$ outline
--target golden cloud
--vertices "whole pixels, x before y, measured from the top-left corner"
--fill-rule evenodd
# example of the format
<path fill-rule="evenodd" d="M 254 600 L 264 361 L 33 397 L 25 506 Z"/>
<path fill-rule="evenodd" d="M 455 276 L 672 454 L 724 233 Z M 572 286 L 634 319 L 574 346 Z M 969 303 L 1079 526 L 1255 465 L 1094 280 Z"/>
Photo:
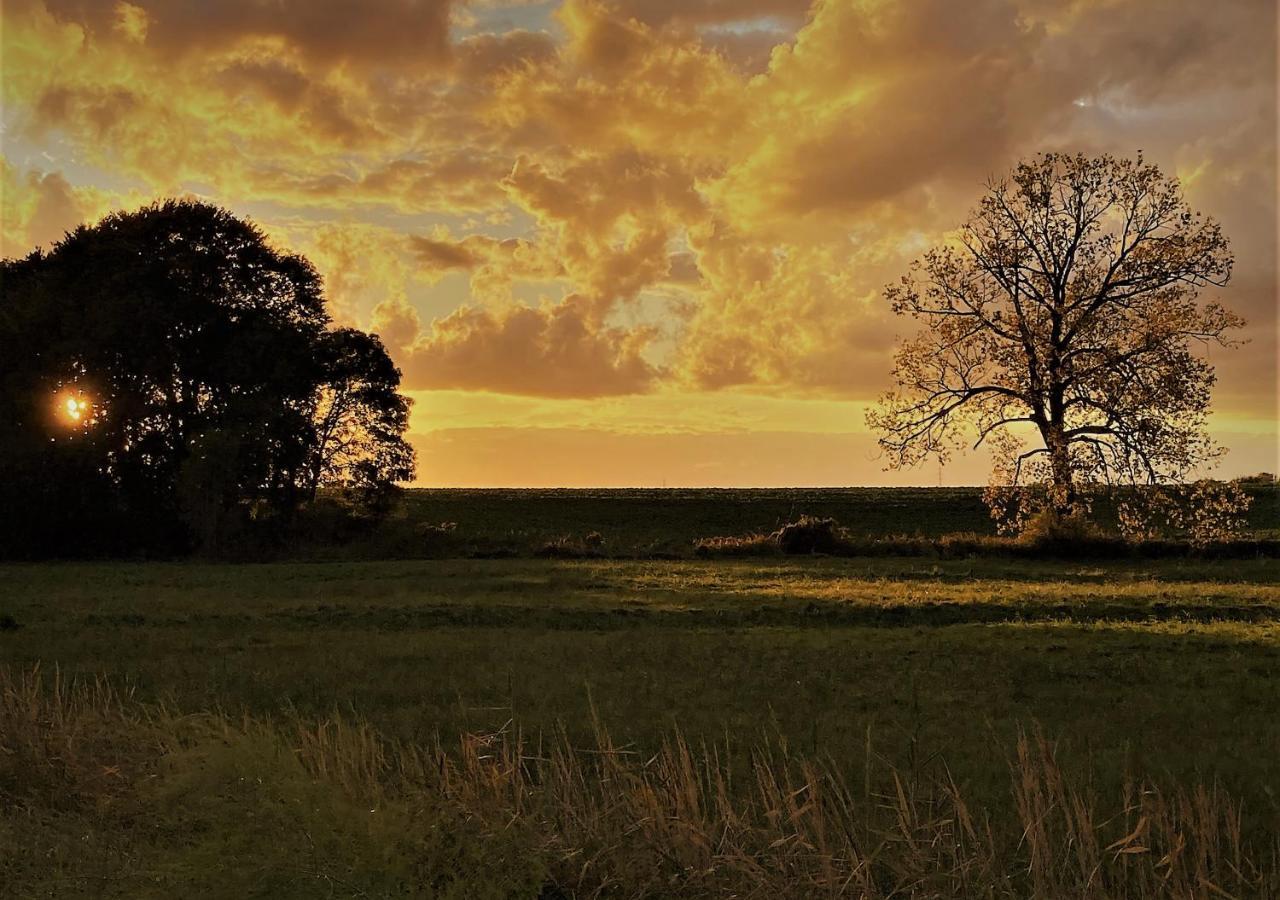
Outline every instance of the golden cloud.
<path fill-rule="evenodd" d="M 43 7 L 59 22 L 78 26 L 93 42 L 141 44 L 145 49 L 167 56 L 187 57 L 225 50 L 251 40 L 275 42 L 321 65 L 356 65 L 387 68 L 406 65 L 419 66 L 441 63 L 449 57 L 450 0 L 303 0 L 150 0 L 116 3 L 75 0 L 46 0 Z"/>
<path fill-rule="evenodd" d="M 95 221 L 111 209 L 125 202 L 137 202 L 135 198 L 129 198 L 93 187 L 72 185 L 62 172 L 31 169 L 22 171 L 0 156 L 0 257 L 7 258 L 21 256 L 38 247 L 46 249 L 80 224 Z"/>
<path fill-rule="evenodd" d="M 327 0 L 138 0 L 129 4 L 22 0 L 5 6 L 3 97 L 11 126 L 5 180 L 4 247 L 16 253 L 122 197 L 191 190 L 254 214 L 280 239 L 315 258 L 342 317 L 382 330 L 412 385 L 568 397 L 743 387 L 772 394 L 872 396 L 882 389 L 897 324 L 878 299 L 882 286 L 962 220 L 987 177 L 1040 148 L 1136 152 L 1182 174 L 1193 203 L 1218 217 L 1237 244 L 1236 282 L 1223 298 L 1249 316 L 1254 344 L 1221 363 L 1223 396 L 1240 409 L 1271 408 L 1276 389 L 1255 375 L 1275 368 L 1275 5 L 1187 0 L 973 1 L 816 0 L 565 0 L 550 19 L 516 28 L 494 26 L 507 15 L 484 4 L 383 0 L 362 4 Z M 111 187 L 93 188 L 94 172 L 106 173 Z M 47 147 L 57 161 L 30 162 Z"/>
<path fill-rule="evenodd" d="M 402 329 L 396 357 L 409 388 L 479 389 L 553 397 L 591 397 L 644 392 L 652 386 L 659 373 L 642 355 L 651 336 L 642 329 L 623 330 L 602 325 L 592 302 L 579 295 L 570 295 L 562 301 L 534 307 L 514 306 L 493 310 L 465 306 L 431 323 L 430 328 L 406 341 L 407 329 Z"/>

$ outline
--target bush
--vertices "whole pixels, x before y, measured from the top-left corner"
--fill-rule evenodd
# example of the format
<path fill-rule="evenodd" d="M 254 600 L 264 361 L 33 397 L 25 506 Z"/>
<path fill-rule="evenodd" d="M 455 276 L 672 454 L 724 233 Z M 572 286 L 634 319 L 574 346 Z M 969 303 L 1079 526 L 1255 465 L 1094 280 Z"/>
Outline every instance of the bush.
<path fill-rule="evenodd" d="M 833 555 L 850 555 L 851 545 L 835 519 L 802 515 L 797 521 L 786 524 L 770 534 L 756 533 L 738 537 L 713 537 L 694 540 L 695 553 L 700 556 L 760 556 L 781 553 L 787 555 L 805 555 L 817 553 Z"/>
<path fill-rule="evenodd" d="M 784 525 L 771 536 L 783 553 L 789 555 L 811 554 L 815 553 L 834 554 L 842 549 L 843 541 L 838 524 L 834 518 L 820 518 L 803 515 L 795 522 Z"/>
<path fill-rule="evenodd" d="M 938 553 L 937 541 L 918 535 L 892 535 L 884 537 L 854 537 L 846 534 L 843 538 L 839 549 L 842 556 L 901 557 L 933 556 Z"/>
<path fill-rule="evenodd" d="M 553 539 L 545 543 L 534 551 L 534 556 L 541 558 L 570 559 L 600 558 L 604 556 L 604 541 L 600 533 L 593 531 L 581 538 L 568 535 Z"/>
<path fill-rule="evenodd" d="M 324 493 L 301 508 L 289 522 L 288 537 L 291 542 L 301 544 L 344 544 L 368 535 L 378 524 L 378 517 L 369 514 L 355 498 L 343 492 Z"/>
<path fill-rule="evenodd" d="M 1102 536 L 1100 530 L 1081 512 L 1062 516 L 1052 509 L 1045 509 L 1028 519 L 1019 536 L 1020 542 L 1033 545 L 1055 542 L 1069 543 L 1094 540 Z"/>
<path fill-rule="evenodd" d="M 1241 484 L 1248 485 L 1256 485 L 1269 486 L 1277 484 L 1279 480 L 1275 474 L 1268 472 L 1260 472 L 1252 475 L 1242 477 L 1238 480 Z"/>
<path fill-rule="evenodd" d="M 694 541 L 694 553 L 701 557 L 735 557 L 776 555 L 780 550 L 772 535 L 754 533 L 749 535 L 737 537 L 732 536 L 703 538 Z"/>

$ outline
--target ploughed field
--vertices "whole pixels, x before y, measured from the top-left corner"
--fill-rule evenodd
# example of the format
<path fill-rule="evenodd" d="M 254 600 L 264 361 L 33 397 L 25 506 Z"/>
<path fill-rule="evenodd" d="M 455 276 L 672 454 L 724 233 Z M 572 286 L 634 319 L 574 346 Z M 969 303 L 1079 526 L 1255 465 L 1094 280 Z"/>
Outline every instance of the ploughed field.
<path fill-rule="evenodd" d="M 748 884 L 773 884 L 776 896 L 818 896 L 820 880 L 864 872 L 881 880 L 847 896 L 879 896 L 935 867 L 951 866 L 953 891 L 917 886 L 920 896 L 966 896 L 977 871 L 955 862 L 895 862 L 904 851 L 947 844 L 884 838 L 882 857 L 833 869 L 836 850 L 773 864 L 771 853 L 808 853 L 814 842 L 766 833 L 753 856 L 728 840 L 670 836 L 652 858 L 619 860 L 655 820 L 647 813 L 611 838 L 540 824 L 523 837 L 510 830 L 534 801 L 494 816 L 490 833 L 470 791 L 444 833 L 475 834 L 458 846 L 403 849 L 404 835 L 428 833 L 400 822 L 385 835 L 361 818 L 398 801 L 368 802 L 344 767 L 315 760 L 337 732 L 308 732 L 297 723 L 365 723 L 368 734 L 402 747 L 471 747 L 470 766 L 489 765 L 465 736 L 478 734 L 487 749 L 521 734 L 529 760 L 548 760 L 557 741 L 597 761 L 603 728 L 619 758 L 644 767 L 678 732 L 704 763 L 724 771 L 731 794 L 759 776 L 757 749 L 771 746 L 787 758 L 821 760 L 865 797 L 869 816 L 951 783 L 1010 855 L 983 864 L 1013 873 L 999 897 L 1053 889 L 1090 897 L 1076 882 L 1028 881 L 1046 857 L 1027 855 L 1025 796 L 1019 800 L 1018 740 L 1044 735 L 1064 776 L 1099 804 L 1110 844 L 1140 823 L 1134 785 L 1219 791 L 1233 804 L 1221 821 L 1240 823 L 1254 880 L 1235 884 L 1233 896 L 1264 896 L 1276 886 L 1280 806 L 1280 559 L 1059 560 L 777 557 L 758 559 L 465 559 L 230 564 L 161 561 L 0 565 L 0 656 L 7 734 L 0 733 L 0 883 L 51 896 L 241 895 L 264 883 L 274 895 L 586 896 L 612 883 L 616 896 L 722 896 Z M 213 737 L 154 738 L 154 754 L 128 763 L 152 737 L 121 736 L 104 708 L 136 727 L 169 734 L 214 720 Z M 1162 879 L 1154 845 L 1127 857 L 1111 850 L 1106 866 L 1147 866 Z M 305 762 L 296 789 L 262 772 Z M 660 886 L 624 891 L 668 864 Z M 276 733 L 266 750 L 247 721 Z M 271 854 L 279 854 L 314 858 L 297 869 Z M 565 813 L 582 830 L 604 819 Z M 240 873 L 227 882 L 201 881 L 230 868 Z M 550 790 L 545 773 L 521 790 Z M 680 847 L 713 859 L 686 863 Z M 350 764 L 375 781 L 382 768 Z M 1138 885 L 1127 896 L 1162 896 Z M 766 831 L 784 820 L 761 813 Z M 78 696 L 67 686 L 100 684 Z"/>

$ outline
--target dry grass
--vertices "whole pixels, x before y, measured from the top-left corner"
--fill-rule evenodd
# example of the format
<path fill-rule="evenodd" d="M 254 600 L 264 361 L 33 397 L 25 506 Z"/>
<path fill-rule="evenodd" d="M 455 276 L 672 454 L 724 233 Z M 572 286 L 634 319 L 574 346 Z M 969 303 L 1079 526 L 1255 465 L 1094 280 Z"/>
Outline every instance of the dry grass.
<path fill-rule="evenodd" d="M 0 879 L 21 894 L 45 892 L 51 879 L 96 896 L 162 896 L 212 867 L 205 849 L 215 837 L 218 863 L 274 881 L 276 895 L 377 896 L 393 895 L 570 897 L 1143 898 L 1275 897 L 1280 891 L 1280 833 L 1244 834 L 1238 804 L 1215 787 L 1128 784 L 1121 797 L 1099 798 L 1073 783 L 1056 761 L 1053 743 L 1036 733 L 1022 736 L 1008 765 L 1016 820 L 993 820 L 981 798 L 967 797 L 950 776 L 896 769 L 887 762 L 852 785 L 833 761 L 806 758 L 779 742 L 755 751 L 749 777 L 735 781 L 719 747 L 695 746 L 674 734 L 650 757 L 614 744 L 602 726 L 590 746 L 576 746 L 565 736 L 527 741 L 513 725 L 493 734 L 464 736 L 455 747 L 397 742 L 348 717 L 267 722 L 212 713 L 186 717 L 121 695 L 102 680 L 72 684 L 36 671 L 0 670 L 0 809 Z M 111 843 L 112 875 L 99 876 L 105 843 Z"/>
<path fill-rule="evenodd" d="M 953 533 L 934 537 L 900 534 L 867 537 L 839 526 L 832 520 L 804 516 L 774 532 L 702 538 L 693 541 L 694 556 L 705 558 L 722 558 L 817 554 L 844 557 L 930 557 L 942 559 L 995 558 L 1036 560 L 1053 559 L 1125 560 L 1154 559 L 1256 559 L 1280 557 L 1280 540 L 1243 538 L 1196 545 L 1184 540 L 1151 540 L 1132 542 L 1110 534 L 1068 534 L 1037 528 L 1015 538 L 973 533 Z"/>

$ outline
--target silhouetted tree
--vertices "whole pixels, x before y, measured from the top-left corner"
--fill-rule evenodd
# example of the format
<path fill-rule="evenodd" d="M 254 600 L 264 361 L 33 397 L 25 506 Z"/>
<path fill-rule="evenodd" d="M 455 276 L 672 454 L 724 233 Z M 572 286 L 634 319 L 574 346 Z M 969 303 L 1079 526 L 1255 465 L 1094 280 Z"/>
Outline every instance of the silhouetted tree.
<path fill-rule="evenodd" d="M 1045 154 L 1017 166 L 1010 177 L 995 181 L 953 242 L 928 252 L 887 295 L 895 313 L 916 318 L 924 327 L 897 351 L 894 375 L 897 385 L 868 416 L 893 467 L 911 465 L 932 454 L 945 459 L 966 435 L 977 447 L 989 439 L 998 446 L 996 481 L 1016 500 L 1021 485 L 1044 484 L 1047 506 L 1059 516 L 1076 510 L 1079 485 L 1091 482 L 1164 483 L 1178 481 L 1219 454 L 1204 430 L 1214 371 L 1194 345 L 1232 343 L 1224 335 L 1243 321 L 1215 302 L 1198 302 L 1201 287 L 1226 285 L 1233 261 L 1218 223 L 1188 209 L 1178 183 L 1142 160 Z M 1026 450 L 1011 425 L 1035 435 L 1038 442 Z"/>
<path fill-rule="evenodd" d="M 319 276 L 304 258 L 271 248 L 258 229 L 221 209 L 197 202 L 169 201 L 79 227 L 47 252 L 4 263 L 0 321 L 0 411 L 7 428 L 0 440 L 0 467 L 20 474 L 0 486 L 8 511 L 22 510 L 43 524 L 43 530 L 15 529 L 10 542 L 47 542 L 71 535 L 84 542 L 109 541 L 119 550 L 161 545 L 169 549 L 216 532 L 220 516 L 248 499 L 286 513 L 316 489 L 315 459 L 325 423 L 316 416 L 326 396 L 351 390 L 353 364 L 331 349 L 344 341 L 360 346 L 361 395 L 378 400 L 348 405 L 345 426 L 366 436 L 344 465 L 355 469 L 361 452 L 380 462 L 362 469 L 371 484 L 412 477 L 412 455 L 401 439 L 408 403 L 396 393 L 400 376 L 376 340 L 349 330 L 330 332 Z M 76 515 L 92 502 L 95 511 L 84 521 Z"/>
<path fill-rule="evenodd" d="M 317 393 L 312 417 L 315 424 L 315 439 L 305 477 L 305 487 L 312 498 L 320 484 L 338 485 L 364 493 L 377 493 L 387 485 L 413 478 L 415 454 L 402 437 L 408 422 L 409 402 L 397 392 L 399 375 L 378 337 L 349 327 L 326 333 L 318 345 L 320 363 L 325 377 Z"/>

